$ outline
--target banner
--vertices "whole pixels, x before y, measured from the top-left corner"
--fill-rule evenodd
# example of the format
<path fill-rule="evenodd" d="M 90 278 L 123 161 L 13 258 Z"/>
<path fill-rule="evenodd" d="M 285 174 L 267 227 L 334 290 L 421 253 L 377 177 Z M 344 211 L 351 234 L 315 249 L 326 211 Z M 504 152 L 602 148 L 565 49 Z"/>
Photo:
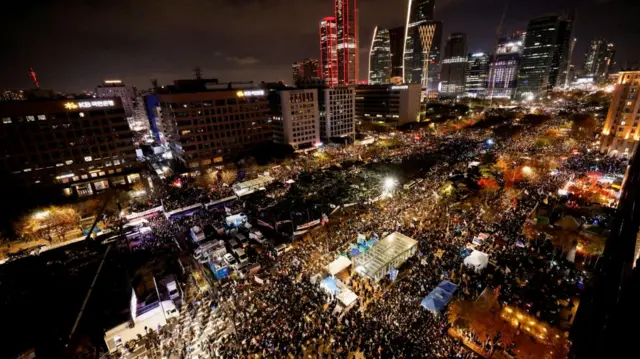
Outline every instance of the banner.
<path fill-rule="evenodd" d="M 302 235 L 308 232 L 310 230 L 300 230 L 302 231 L 297 231 L 293 232 L 294 237 L 295 236 Z"/>
<path fill-rule="evenodd" d="M 142 212 L 136 212 L 126 215 L 125 217 L 128 221 L 132 221 L 136 219 L 145 218 L 158 212 L 160 212 L 164 211 L 164 209 L 162 205 Z"/>
<path fill-rule="evenodd" d="M 267 228 L 274 229 L 274 227 L 265 222 L 261 220 L 257 220 L 257 224 L 260 226 L 267 227 Z"/>
<path fill-rule="evenodd" d="M 320 224 L 320 219 L 319 219 L 297 226 L 296 229 L 297 230 L 300 231 L 298 230 L 308 229 L 319 224 Z"/>

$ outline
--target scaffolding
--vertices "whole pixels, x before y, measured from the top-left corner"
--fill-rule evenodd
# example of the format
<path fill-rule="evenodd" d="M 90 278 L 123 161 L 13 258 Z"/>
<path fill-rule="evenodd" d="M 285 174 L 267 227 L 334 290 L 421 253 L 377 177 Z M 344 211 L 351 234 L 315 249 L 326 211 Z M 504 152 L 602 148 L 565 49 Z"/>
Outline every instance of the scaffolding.
<path fill-rule="evenodd" d="M 390 272 L 391 268 L 397 268 L 409 258 L 414 255 L 417 249 L 417 241 L 398 232 L 394 232 L 378 242 L 369 250 L 352 258 L 353 265 L 358 273 L 371 279 L 377 282 Z"/>

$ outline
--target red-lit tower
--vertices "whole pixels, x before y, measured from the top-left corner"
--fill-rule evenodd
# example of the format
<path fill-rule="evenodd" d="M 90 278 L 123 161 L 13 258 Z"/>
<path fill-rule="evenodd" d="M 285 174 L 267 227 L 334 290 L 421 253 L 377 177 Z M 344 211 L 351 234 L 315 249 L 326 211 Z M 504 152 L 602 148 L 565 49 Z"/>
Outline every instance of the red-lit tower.
<path fill-rule="evenodd" d="M 37 76 L 35 72 L 31 66 L 29 70 L 29 73 L 36 87 L 37 88 L 39 89 L 40 88 L 39 83 L 37 79 Z"/>
<path fill-rule="evenodd" d="M 320 23 L 320 72 L 321 76 L 325 81 L 326 85 L 330 87 L 334 87 L 338 85 L 339 81 L 338 53 L 337 34 L 337 26 L 335 17 L 325 17 Z"/>
<path fill-rule="evenodd" d="M 358 47 L 357 11 L 356 0 L 334 0 L 335 15 L 337 30 L 338 70 L 338 81 L 340 85 L 350 85 L 357 84 L 358 80 L 359 60 L 358 51 Z"/>

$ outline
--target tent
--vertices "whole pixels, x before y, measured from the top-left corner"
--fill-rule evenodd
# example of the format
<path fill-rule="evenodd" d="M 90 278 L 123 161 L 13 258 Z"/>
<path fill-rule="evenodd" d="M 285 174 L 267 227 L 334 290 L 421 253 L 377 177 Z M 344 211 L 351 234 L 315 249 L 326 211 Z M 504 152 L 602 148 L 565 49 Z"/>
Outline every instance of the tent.
<path fill-rule="evenodd" d="M 320 286 L 323 289 L 330 294 L 334 295 L 340 292 L 336 279 L 330 276 L 328 276 L 321 281 Z"/>
<path fill-rule="evenodd" d="M 447 280 L 443 280 L 438 286 L 438 287 L 451 294 L 455 293 L 458 287 L 457 285 Z"/>
<path fill-rule="evenodd" d="M 476 272 L 480 272 L 482 269 L 486 268 L 488 264 L 489 258 L 488 254 L 475 250 L 468 256 L 464 260 L 464 264 L 474 268 Z"/>
<path fill-rule="evenodd" d="M 354 248 L 355 249 L 353 249 L 349 251 L 349 255 L 352 257 L 356 256 L 361 253 L 360 252 L 359 250 Z"/>
<path fill-rule="evenodd" d="M 347 268 L 351 265 L 351 260 L 344 256 L 338 256 L 338 258 L 332 262 L 327 266 L 327 272 L 332 276 L 342 271 Z"/>
<path fill-rule="evenodd" d="M 345 288 L 344 290 L 340 291 L 340 292 L 336 297 L 341 304 L 346 307 L 347 307 L 352 304 L 356 301 L 358 297 L 357 296 L 354 292 L 349 289 Z"/>
<path fill-rule="evenodd" d="M 433 313 L 438 314 L 445 306 L 447 304 L 443 302 L 434 297 L 426 296 L 421 302 L 421 306 Z"/>

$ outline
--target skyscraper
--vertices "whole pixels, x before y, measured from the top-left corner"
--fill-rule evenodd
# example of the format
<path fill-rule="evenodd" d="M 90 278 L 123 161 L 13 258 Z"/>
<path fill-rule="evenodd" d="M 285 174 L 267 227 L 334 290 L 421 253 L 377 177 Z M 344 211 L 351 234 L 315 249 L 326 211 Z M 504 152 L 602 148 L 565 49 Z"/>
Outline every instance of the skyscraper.
<path fill-rule="evenodd" d="M 613 63 L 613 59 L 615 55 L 615 47 L 613 43 L 608 43 L 602 38 L 597 38 L 592 40 L 585 54 L 583 67 L 583 71 L 585 76 L 593 77 L 595 83 L 600 83 L 606 81 L 611 67 Z"/>
<path fill-rule="evenodd" d="M 529 22 L 527 29 L 527 34 L 518 76 L 517 96 L 527 98 L 541 94 L 551 90 L 554 86 L 562 86 L 566 83 L 569 72 L 569 56 L 572 38 L 573 15 L 563 15 L 561 16 L 548 16 L 534 19 Z"/>
<path fill-rule="evenodd" d="M 349 85 L 357 83 L 359 66 L 358 50 L 357 13 L 356 0 L 335 0 L 335 15 L 337 30 L 338 68 L 338 81 L 340 85 Z"/>
<path fill-rule="evenodd" d="M 292 63 L 292 68 L 293 78 L 294 84 L 297 84 L 300 80 L 305 79 L 316 78 L 320 77 L 319 74 L 319 61 L 316 59 L 304 59 L 304 60 Z"/>
<path fill-rule="evenodd" d="M 441 88 L 440 92 L 449 96 L 461 94 L 465 88 L 465 78 L 467 63 L 467 56 L 466 35 L 462 33 L 454 33 L 449 36 L 445 47 L 441 73 Z"/>
<path fill-rule="evenodd" d="M 338 56 L 336 17 L 325 17 L 320 23 L 320 65 L 321 77 L 324 79 L 327 86 L 333 87 L 338 85 Z"/>
<path fill-rule="evenodd" d="M 468 97 L 485 97 L 487 94 L 490 59 L 489 55 L 485 53 L 472 53 L 474 54 L 469 54 L 467 62 L 467 68 L 465 78 L 465 91 Z"/>
<path fill-rule="evenodd" d="M 369 73 L 368 84 L 384 84 L 389 83 L 392 67 L 392 60 L 390 40 L 389 31 L 386 29 L 379 29 L 376 25 L 372 39 L 369 56 Z"/>
<path fill-rule="evenodd" d="M 487 96 L 491 98 L 512 98 L 515 94 L 517 83 L 517 75 L 523 49 L 526 34 L 521 32 L 517 32 L 510 36 L 500 38 L 499 40 L 496 54 L 490 66 L 490 72 L 488 82 L 488 92 Z"/>
<path fill-rule="evenodd" d="M 430 50 L 435 38 L 435 43 L 441 43 L 441 34 L 440 41 L 435 37 L 438 27 L 442 23 L 434 23 L 433 19 L 435 7 L 435 0 L 409 0 L 408 4 L 405 31 L 404 56 L 403 78 L 406 83 L 418 83 L 423 85 L 423 87 L 427 87 L 427 79 L 423 78 L 428 70 L 427 64 Z"/>
<path fill-rule="evenodd" d="M 389 29 L 391 56 L 392 67 L 391 74 L 391 79 L 397 78 L 401 79 L 397 82 L 403 82 L 403 70 L 404 52 L 405 34 L 405 30 L 404 26 Z"/>
<path fill-rule="evenodd" d="M 602 133 L 600 148 L 601 152 L 611 155 L 630 157 L 634 152 L 640 138 L 640 91 L 638 91 L 640 84 L 640 71 L 636 70 L 634 71 L 620 71 L 618 80 L 609 109 Z"/>

